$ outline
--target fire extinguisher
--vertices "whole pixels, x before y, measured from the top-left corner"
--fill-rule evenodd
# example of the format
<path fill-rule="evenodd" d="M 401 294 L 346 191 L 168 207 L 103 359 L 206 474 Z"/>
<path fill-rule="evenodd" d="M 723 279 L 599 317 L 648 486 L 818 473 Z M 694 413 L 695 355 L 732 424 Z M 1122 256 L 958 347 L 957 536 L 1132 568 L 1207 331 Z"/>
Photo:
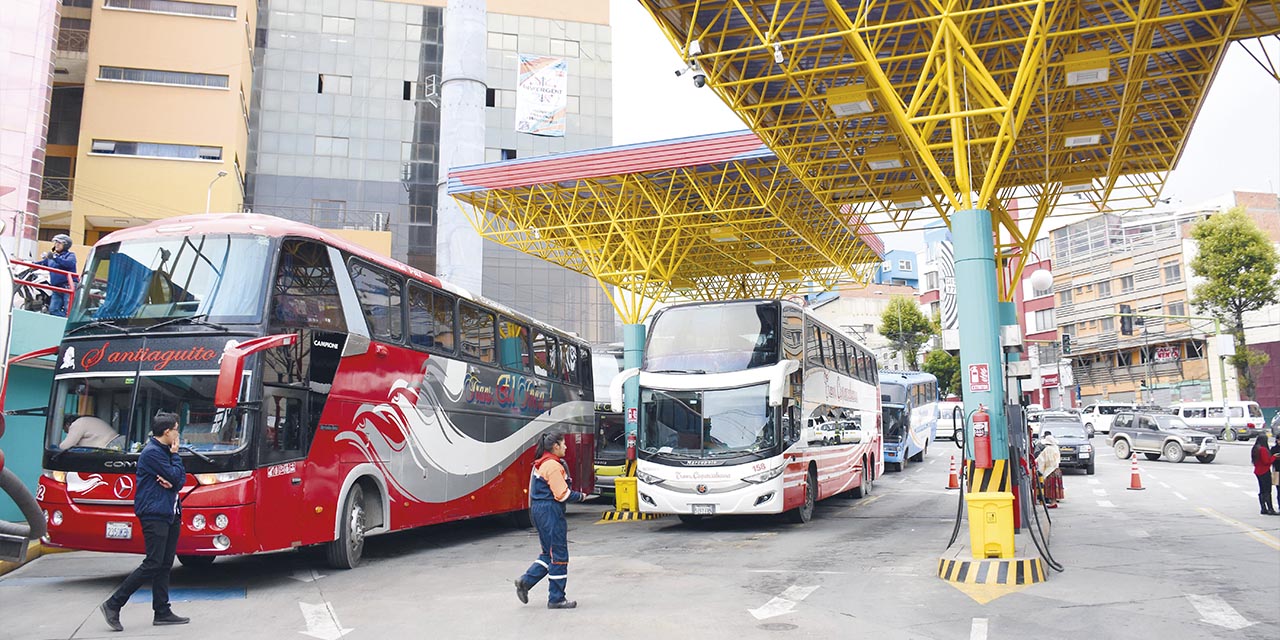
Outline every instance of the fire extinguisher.
<path fill-rule="evenodd" d="M 972 416 L 973 433 L 974 461 L 977 468 L 991 469 L 993 466 L 991 453 L 990 430 L 990 416 L 983 405 L 979 405 L 978 409 Z"/>

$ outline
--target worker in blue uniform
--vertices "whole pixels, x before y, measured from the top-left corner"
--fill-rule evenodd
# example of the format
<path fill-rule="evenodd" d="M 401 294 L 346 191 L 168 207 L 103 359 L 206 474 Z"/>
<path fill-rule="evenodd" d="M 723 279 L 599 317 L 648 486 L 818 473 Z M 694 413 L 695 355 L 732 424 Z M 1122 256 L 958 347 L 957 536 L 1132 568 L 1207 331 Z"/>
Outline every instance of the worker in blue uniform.
<path fill-rule="evenodd" d="M 514 581 L 517 595 L 522 603 L 528 603 L 528 591 L 544 577 L 549 579 L 549 592 L 548 609 L 571 609 L 576 607 L 576 601 L 567 600 L 565 595 L 569 558 L 567 540 L 566 502 L 583 502 L 587 495 L 570 489 L 568 472 L 563 460 L 566 450 L 564 435 L 554 431 L 541 434 L 535 450 L 535 461 L 530 480 L 530 513 L 539 535 L 541 553 L 524 575 Z"/>

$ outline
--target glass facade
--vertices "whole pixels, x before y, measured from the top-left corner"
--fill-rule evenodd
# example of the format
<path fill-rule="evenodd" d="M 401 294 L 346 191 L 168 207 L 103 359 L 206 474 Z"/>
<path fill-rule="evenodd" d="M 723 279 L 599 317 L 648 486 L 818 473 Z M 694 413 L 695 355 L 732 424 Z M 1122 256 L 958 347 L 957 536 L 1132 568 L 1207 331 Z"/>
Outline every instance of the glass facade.
<path fill-rule="evenodd" d="M 443 9 L 372 0 L 265 0 L 260 4 L 252 105 L 247 208 L 327 227 L 384 229 L 392 232 L 392 257 L 434 273 L 439 129 L 439 90 L 443 49 Z M 486 107 L 486 160 L 535 156 L 612 144 L 610 29 L 605 25 L 490 13 L 488 17 L 488 82 L 493 105 Z M 615 341 L 617 332 L 613 309 L 595 280 L 487 241 L 483 251 L 483 295 L 592 341 Z M 565 56 L 569 67 L 567 135 L 556 139 L 514 133 L 518 53 Z"/>

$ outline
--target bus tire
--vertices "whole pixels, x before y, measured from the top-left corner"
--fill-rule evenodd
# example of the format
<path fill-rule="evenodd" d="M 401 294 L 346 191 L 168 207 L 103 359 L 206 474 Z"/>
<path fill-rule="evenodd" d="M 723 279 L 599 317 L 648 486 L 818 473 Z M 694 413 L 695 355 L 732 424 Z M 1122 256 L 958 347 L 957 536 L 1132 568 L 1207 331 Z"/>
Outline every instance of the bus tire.
<path fill-rule="evenodd" d="M 520 529 L 528 529 L 533 527 L 529 508 L 507 513 L 508 521 L 513 528 Z"/>
<path fill-rule="evenodd" d="M 216 556 L 208 555 L 178 555 L 177 558 L 184 567 L 193 568 L 202 568 L 211 566 L 216 559 Z"/>
<path fill-rule="evenodd" d="M 802 505 L 788 512 L 790 521 L 797 524 L 801 524 L 809 522 L 812 518 L 816 502 L 816 498 L 818 489 L 817 484 L 816 473 L 811 467 L 807 475 L 807 480 L 805 488 L 805 500 Z"/>
<path fill-rule="evenodd" d="M 871 494 L 874 487 L 874 470 L 869 459 L 863 458 L 863 474 L 861 484 L 850 492 L 853 498 L 862 498 Z"/>
<path fill-rule="evenodd" d="M 911 457 L 911 460 L 915 462 L 923 462 L 928 452 L 928 446 L 929 444 L 927 440 L 925 446 L 916 455 Z"/>
<path fill-rule="evenodd" d="M 334 569 L 351 569 L 357 567 L 363 554 L 365 523 L 365 512 L 362 486 L 357 482 L 351 486 L 346 502 L 340 516 L 338 538 L 326 545 L 326 553 L 328 564 Z"/>

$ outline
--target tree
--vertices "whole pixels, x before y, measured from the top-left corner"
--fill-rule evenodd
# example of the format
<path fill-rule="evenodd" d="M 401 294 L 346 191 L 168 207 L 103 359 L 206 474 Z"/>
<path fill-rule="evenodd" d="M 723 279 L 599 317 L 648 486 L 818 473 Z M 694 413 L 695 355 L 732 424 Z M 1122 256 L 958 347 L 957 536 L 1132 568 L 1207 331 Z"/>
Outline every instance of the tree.
<path fill-rule="evenodd" d="M 941 393 L 943 397 L 951 394 L 960 395 L 960 359 L 944 350 L 936 349 L 928 353 L 924 360 L 923 370 L 935 376 L 938 380 Z"/>
<path fill-rule="evenodd" d="M 1277 253 L 1267 237 L 1240 206 L 1225 212 L 1213 215 L 1195 225 L 1190 234 L 1198 243 L 1198 254 L 1191 262 L 1192 271 L 1206 281 L 1195 287 L 1193 303 L 1199 311 L 1209 313 L 1226 324 L 1235 341 L 1235 353 L 1227 359 L 1236 369 L 1242 397 L 1252 399 L 1255 393 L 1255 381 L 1249 367 L 1267 363 L 1267 354 L 1248 349 L 1245 340 L 1243 317 L 1245 313 L 1277 302 Z"/>
<path fill-rule="evenodd" d="M 914 301 L 907 297 L 894 297 L 890 302 L 882 315 L 878 332 L 890 341 L 894 354 L 903 354 L 910 370 L 918 370 L 918 355 L 920 350 L 934 335 L 934 324 L 924 315 Z"/>

